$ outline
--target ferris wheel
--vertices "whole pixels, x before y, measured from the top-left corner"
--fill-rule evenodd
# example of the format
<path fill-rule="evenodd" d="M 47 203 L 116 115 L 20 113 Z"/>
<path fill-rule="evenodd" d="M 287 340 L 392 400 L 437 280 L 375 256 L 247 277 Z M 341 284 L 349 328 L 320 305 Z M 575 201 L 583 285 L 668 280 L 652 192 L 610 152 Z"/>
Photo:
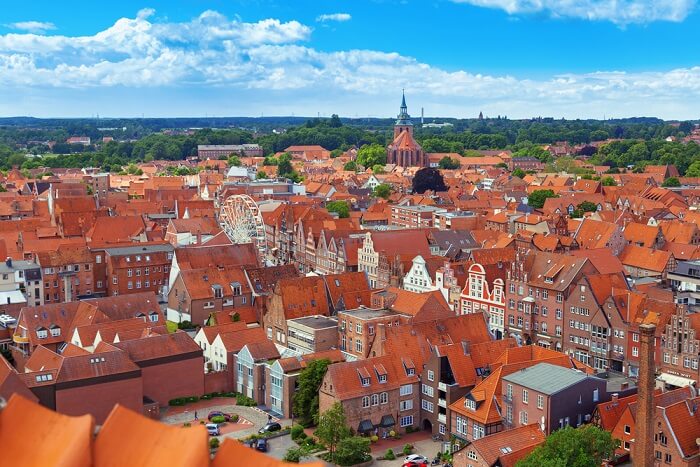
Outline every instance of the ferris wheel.
<path fill-rule="evenodd" d="M 259 252 L 261 258 L 265 258 L 266 250 L 266 242 L 264 225 L 260 210 L 257 204 L 250 196 L 242 194 L 228 196 L 220 206 L 219 217 L 219 221 L 223 230 L 230 240 L 235 244 L 253 243 Z"/>

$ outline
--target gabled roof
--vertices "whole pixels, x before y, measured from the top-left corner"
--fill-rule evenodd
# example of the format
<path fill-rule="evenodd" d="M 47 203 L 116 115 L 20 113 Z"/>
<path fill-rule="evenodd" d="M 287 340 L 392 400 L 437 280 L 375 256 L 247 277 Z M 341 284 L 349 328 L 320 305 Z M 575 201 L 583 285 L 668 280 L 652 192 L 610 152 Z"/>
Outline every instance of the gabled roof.
<path fill-rule="evenodd" d="M 191 299 L 196 300 L 214 298 L 214 287 L 218 285 L 221 289 L 223 298 L 233 295 L 232 284 L 238 284 L 241 289 L 241 294 L 248 294 L 250 291 L 245 273 L 241 267 L 209 267 L 208 268 L 181 270 L 180 277 Z"/>
<path fill-rule="evenodd" d="M 394 389 L 406 384 L 418 382 L 418 374 L 408 375 L 400 355 L 396 354 L 349 362 L 343 362 L 330 365 L 325 378 L 321 390 L 334 392 L 336 399 L 345 400 L 371 394 L 372 392 L 387 391 Z M 377 371 L 386 373 L 386 382 L 380 383 Z M 363 387 L 361 378 L 369 378 L 369 384 Z M 327 385 L 332 385 L 332 389 Z"/>
<path fill-rule="evenodd" d="M 670 252 L 654 249 L 641 247 L 634 245 L 627 245 L 620 255 L 621 262 L 626 266 L 638 268 L 660 273 L 665 270 L 672 255 Z"/>
<path fill-rule="evenodd" d="M 250 328 L 229 332 L 219 334 L 215 339 L 220 339 L 228 353 L 237 353 L 247 344 L 268 341 L 265 331 L 262 328 L 259 327 L 255 328 Z"/>
<path fill-rule="evenodd" d="M 237 244 L 208 246 L 208 244 L 176 248 L 175 255 L 180 270 L 193 269 L 221 266 L 250 266 L 257 267 L 259 262 L 255 246 L 251 243 L 246 244 Z"/>
<path fill-rule="evenodd" d="M 476 451 L 487 465 L 496 465 L 503 458 L 518 452 L 520 459 L 536 447 L 544 443 L 545 439 L 545 434 L 540 430 L 539 425 L 536 423 L 499 432 L 473 441 L 467 449 Z M 509 458 L 509 465 L 515 465 L 515 459 Z M 503 465 L 502 461 L 499 465 Z"/>
<path fill-rule="evenodd" d="M 343 295 L 347 293 L 366 291 L 370 289 L 366 274 L 363 272 L 346 272 L 344 273 L 327 275 L 323 276 L 331 299 L 331 305 L 335 306 Z"/>
<path fill-rule="evenodd" d="M 271 294 L 278 280 L 299 277 L 299 270 L 292 264 L 260 268 L 246 268 L 245 271 L 252 292 L 256 295 L 266 295 Z"/>
<path fill-rule="evenodd" d="M 286 319 L 291 319 L 318 314 L 327 316 L 330 311 L 324 280 L 322 277 L 314 276 L 304 277 L 285 279 L 280 280 L 275 287 L 275 295 L 280 296 L 283 306 L 283 312 Z"/>
<path fill-rule="evenodd" d="M 186 332 L 180 331 L 163 335 L 157 334 L 142 338 L 118 342 L 113 344 L 115 347 L 125 351 L 133 362 L 137 363 L 165 357 L 172 357 L 177 355 L 190 354 L 202 354 L 202 350 Z"/>
<path fill-rule="evenodd" d="M 601 428 L 607 431 L 612 431 L 629 405 L 637 400 L 637 395 L 636 393 L 629 396 L 615 400 L 611 400 L 597 405 L 596 409 L 599 419 L 600 428 Z"/>

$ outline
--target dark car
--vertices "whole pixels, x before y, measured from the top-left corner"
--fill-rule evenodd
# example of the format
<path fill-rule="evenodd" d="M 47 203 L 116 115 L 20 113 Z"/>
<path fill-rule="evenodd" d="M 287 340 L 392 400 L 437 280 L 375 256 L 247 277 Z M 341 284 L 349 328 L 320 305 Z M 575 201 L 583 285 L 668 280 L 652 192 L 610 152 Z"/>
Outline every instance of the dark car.
<path fill-rule="evenodd" d="M 259 430 L 259 434 L 260 434 L 279 431 L 281 430 L 281 426 L 280 424 L 275 422 L 270 422 L 272 423 L 268 423 Z"/>
<path fill-rule="evenodd" d="M 255 448 L 259 451 L 263 452 L 267 452 L 268 450 L 268 444 L 266 439 L 258 439 L 256 443 Z"/>
<path fill-rule="evenodd" d="M 230 422 L 231 418 L 232 417 L 228 414 L 224 413 L 220 411 L 211 411 L 208 415 L 208 420 L 212 421 L 212 418 L 219 416 L 225 417 L 224 418 L 226 422 Z"/>

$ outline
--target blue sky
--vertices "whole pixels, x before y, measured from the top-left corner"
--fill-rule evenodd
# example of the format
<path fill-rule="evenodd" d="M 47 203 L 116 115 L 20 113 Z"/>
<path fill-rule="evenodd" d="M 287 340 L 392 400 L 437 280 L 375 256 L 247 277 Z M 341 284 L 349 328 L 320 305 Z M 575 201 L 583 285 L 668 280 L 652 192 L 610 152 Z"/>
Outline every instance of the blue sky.
<path fill-rule="evenodd" d="M 381 0 L 171 0 L 110 2 L 108 7 L 97 7 L 91 2 L 74 0 L 40 1 L 5 4 L 0 15 L 0 115 L 69 116 L 100 116 L 297 115 L 389 116 L 396 113 L 401 89 L 406 87 L 409 109 L 416 116 L 424 106 L 427 115 L 469 117 L 480 113 L 518 118 L 537 116 L 580 118 L 655 116 L 666 118 L 700 118 L 700 52 L 693 44 L 700 28 L 697 0 Z"/>

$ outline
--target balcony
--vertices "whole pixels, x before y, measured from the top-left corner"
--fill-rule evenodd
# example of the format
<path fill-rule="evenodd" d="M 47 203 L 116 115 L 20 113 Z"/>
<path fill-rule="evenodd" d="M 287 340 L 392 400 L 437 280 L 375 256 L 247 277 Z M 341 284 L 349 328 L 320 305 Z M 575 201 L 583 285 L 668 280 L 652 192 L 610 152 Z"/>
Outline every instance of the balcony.
<path fill-rule="evenodd" d="M 13 341 L 18 344 L 25 344 L 29 343 L 29 338 L 26 336 L 22 336 L 15 334 L 13 336 Z"/>
<path fill-rule="evenodd" d="M 437 418 L 439 423 L 445 424 L 447 423 L 446 418 L 446 414 L 438 414 Z"/>
<path fill-rule="evenodd" d="M 442 398 L 439 398 L 438 401 L 438 406 L 441 407 L 446 408 L 446 400 Z"/>

